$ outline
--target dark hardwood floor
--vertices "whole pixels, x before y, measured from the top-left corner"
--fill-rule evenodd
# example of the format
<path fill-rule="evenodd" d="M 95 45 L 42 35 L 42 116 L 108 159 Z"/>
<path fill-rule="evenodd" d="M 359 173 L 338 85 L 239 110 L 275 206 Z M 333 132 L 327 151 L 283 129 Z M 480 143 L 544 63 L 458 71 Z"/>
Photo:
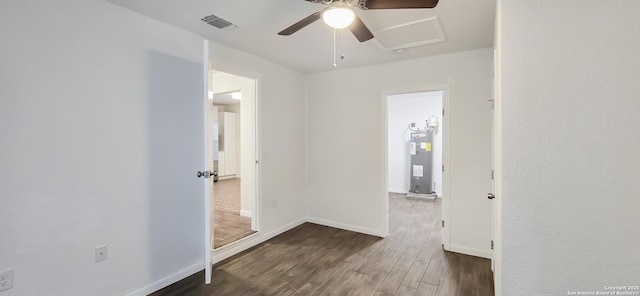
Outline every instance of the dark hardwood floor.
<path fill-rule="evenodd" d="M 402 195 L 390 194 L 390 236 L 385 239 L 308 223 L 295 228 L 249 250 L 214 265 L 212 285 L 203 285 L 204 277 L 202 271 L 151 295 L 187 295 L 191 296 L 230 295 L 371 295 L 382 296 L 395 295 L 488 296 L 493 295 L 493 277 L 490 267 L 490 260 L 443 251 L 441 244 L 440 213 L 440 200 L 432 201 L 406 200 Z"/>

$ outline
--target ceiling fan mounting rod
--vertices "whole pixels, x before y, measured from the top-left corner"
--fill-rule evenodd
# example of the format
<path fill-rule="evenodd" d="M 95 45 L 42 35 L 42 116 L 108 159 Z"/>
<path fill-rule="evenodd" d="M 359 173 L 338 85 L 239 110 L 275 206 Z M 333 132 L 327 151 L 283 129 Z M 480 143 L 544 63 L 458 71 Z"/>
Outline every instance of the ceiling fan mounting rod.
<path fill-rule="evenodd" d="M 352 7 L 356 7 L 364 10 L 375 9 L 416 9 L 435 8 L 440 0 L 304 0 L 308 2 L 323 4 L 326 5 L 330 5 L 337 2 L 344 3 Z"/>
<path fill-rule="evenodd" d="M 326 5 L 330 5 L 334 3 L 335 2 L 343 2 L 352 7 L 357 7 L 363 9 L 367 9 L 366 6 L 366 1 L 368 0 L 307 0 L 305 1 L 316 3 L 320 3 Z"/>

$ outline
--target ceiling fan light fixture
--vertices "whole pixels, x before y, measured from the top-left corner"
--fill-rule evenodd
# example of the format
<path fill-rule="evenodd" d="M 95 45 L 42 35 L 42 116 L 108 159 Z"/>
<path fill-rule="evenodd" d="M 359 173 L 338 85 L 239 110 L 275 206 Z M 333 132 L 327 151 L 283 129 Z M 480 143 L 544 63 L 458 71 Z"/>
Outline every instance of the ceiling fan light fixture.
<path fill-rule="evenodd" d="M 325 10 L 322 14 L 322 18 L 325 23 L 331 27 L 338 29 L 345 28 L 351 24 L 355 18 L 355 14 L 352 9 L 346 7 L 342 7 L 338 6 L 339 7 L 331 7 Z"/>

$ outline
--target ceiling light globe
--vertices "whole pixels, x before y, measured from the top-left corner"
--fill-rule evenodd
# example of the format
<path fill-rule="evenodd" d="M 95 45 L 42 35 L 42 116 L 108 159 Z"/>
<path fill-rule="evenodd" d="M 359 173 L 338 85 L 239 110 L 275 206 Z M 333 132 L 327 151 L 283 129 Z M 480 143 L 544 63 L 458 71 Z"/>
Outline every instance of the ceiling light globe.
<path fill-rule="evenodd" d="M 350 25 L 353 21 L 355 17 L 354 13 L 351 9 L 343 7 L 333 7 L 335 8 L 330 8 L 324 11 L 322 15 L 322 18 L 325 23 L 330 26 L 337 29 L 341 29 L 346 27 Z"/>

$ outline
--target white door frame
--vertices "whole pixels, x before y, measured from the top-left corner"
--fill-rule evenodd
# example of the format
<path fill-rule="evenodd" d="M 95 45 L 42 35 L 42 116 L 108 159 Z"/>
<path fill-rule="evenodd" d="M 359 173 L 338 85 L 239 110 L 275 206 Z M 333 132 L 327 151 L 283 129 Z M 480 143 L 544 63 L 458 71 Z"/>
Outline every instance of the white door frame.
<path fill-rule="evenodd" d="M 211 231 L 211 222 L 213 218 L 211 214 L 211 191 L 213 184 L 213 178 L 202 178 L 205 180 L 204 185 L 204 233 L 204 250 L 205 284 L 211 284 L 212 271 L 211 256 L 210 248 L 212 240 Z M 204 130 L 204 162 L 203 167 L 205 171 L 209 169 L 209 159 L 208 155 L 212 147 L 210 146 L 208 134 L 210 132 L 209 121 L 209 101 L 208 97 L 209 81 L 209 41 L 205 39 L 203 43 L 203 95 Z"/>
<path fill-rule="evenodd" d="M 393 95 L 413 93 L 443 91 L 442 104 L 445 113 L 442 117 L 443 133 L 442 163 L 445 168 L 443 176 L 442 220 L 447 222 L 443 228 L 442 237 L 442 244 L 447 251 L 450 244 L 450 233 L 448 225 L 450 209 L 449 200 L 450 186 L 449 151 L 450 127 L 449 120 L 450 116 L 449 109 L 449 86 L 444 84 L 443 85 L 423 86 L 418 86 L 411 88 L 384 90 L 382 93 L 382 115 L 383 121 L 381 132 L 383 143 L 382 155 L 384 167 L 383 172 L 383 179 L 381 191 L 382 200 L 384 201 L 383 212 L 384 222 L 383 237 L 389 236 L 389 208 L 388 185 L 388 103 L 388 97 Z"/>
<path fill-rule="evenodd" d="M 500 27 L 498 24 L 496 35 L 496 47 L 494 50 L 494 69 L 493 92 L 494 97 L 493 122 L 493 167 L 494 171 L 493 188 L 493 192 L 496 197 L 493 201 L 493 233 L 494 247 L 492 255 L 492 266 L 494 273 L 494 279 L 495 295 L 498 296 L 502 295 L 501 289 L 502 287 L 502 275 L 501 264 L 502 256 L 501 251 L 502 235 L 501 228 L 502 216 L 501 212 L 502 204 L 502 142 L 502 93 L 500 88 L 502 80 L 501 59 L 500 43 L 501 33 Z M 498 8 L 498 20 L 501 12 Z"/>
<path fill-rule="evenodd" d="M 253 81 L 253 88 L 254 106 L 252 112 L 254 120 L 253 134 L 254 140 L 254 161 L 255 165 L 254 176 L 254 207 L 252 213 L 251 228 L 257 232 L 218 248 L 214 250 L 211 243 L 208 249 L 210 256 L 216 257 L 221 255 L 226 258 L 242 251 L 241 247 L 245 243 L 261 233 L 262 229 L 261 225 L 262 203 L 261 205 L 262 195 L 262 182 L 261 178 L 262 174 L 262 167 L 258 160 L 261 159 L 262 143 L 260 127 L 261 102 L 260 97 L 261 83 L 261 79 L 259 75 L 254 75 L 216 64 L 217 65 L 211 65 L 211 69 L 234 75 L 243 77 Z M 215 83 L 213 80 L 212 78 L 211 83 Z M 209 209 L 213 206 L 210 204 Z"/>

